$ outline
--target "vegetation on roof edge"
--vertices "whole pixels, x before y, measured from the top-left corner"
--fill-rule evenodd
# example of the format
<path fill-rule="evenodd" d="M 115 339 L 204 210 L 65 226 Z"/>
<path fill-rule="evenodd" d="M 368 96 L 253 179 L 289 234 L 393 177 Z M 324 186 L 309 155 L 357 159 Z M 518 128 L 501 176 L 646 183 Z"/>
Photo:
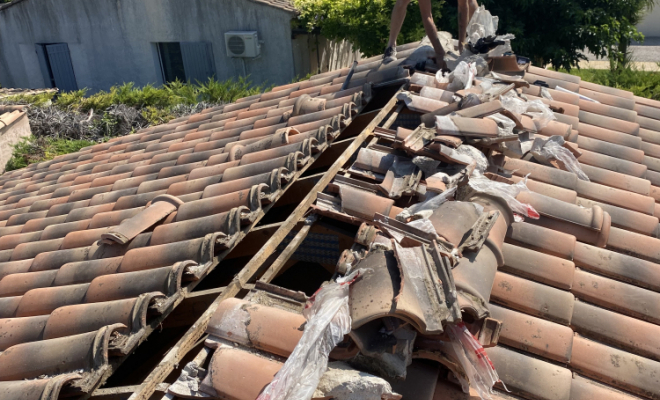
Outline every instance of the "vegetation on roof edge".
<path fill-rule="evenodd" d="M 198 112 L 210 105 L 234 101 L 239 98 L 267 91 L 272 87 L 253 86 L 247 78 L 222 82 L 212 80 L 200 85 L 176 82 L 161 88 L 148 85 L 140 89 L 130 82 L 87 97 L 85 90 L 58 94 L 48 93 L 4 98 L 0 102 L 6 104 L 30 104 L 30 121 L 35 134 L 16 145 L 12 157 L 6 167 L 7 171 L 23 168 L 31 163 L 49 160 L 59 155 L 71 153 L 114 136 L 129 134 L 139 127 L 164 123 L 179 116 Z M 612 70 L 573 69 L 569 72 L 587 81 L 631 91 L 638 96 L 660 100 L 660 73 L 628 68 Z M 53 124 L 47 120 L 69 118 L 70 123 L 58 125 L 66 130 L 87 120 L 90 112 L 94 113 L 99 109 L 104 111 L 90 120 L 88 130 L 95 133 L 90 135 L 53 132 Z M 36 125 L 40 120 L 44 126 Z M 308 79 L 309 75 L 301 79 Z"/>
<path fill-rule="evenodd" d="M 0 104 L 29 104 L 28 114 L 33 135 L 23 140 L 14 147 L 13 155 L 6 167 L 7 171 L 23 168 L 31 163 L 49 160 L 59 155 L 74 152 L 86 146 L 106 140 L 112 137 L 130 134 L 144 127 L 161 124 L 182 116 L 197 113 L 203 109 L 235 101 L 240 98 L 270 90 L 273 86 L 255 85 L 245 76 L 220 82 L 212 78 L 205 82 L 195 84 L 176 81 L 160 87 L 149 85 L 140 88 L 131 83 L 114 86 L 108 91 L 101 91 L 88 96 L 86 89 L 62 93 L 47 93 L 12 96 L 0 99 Z"/>

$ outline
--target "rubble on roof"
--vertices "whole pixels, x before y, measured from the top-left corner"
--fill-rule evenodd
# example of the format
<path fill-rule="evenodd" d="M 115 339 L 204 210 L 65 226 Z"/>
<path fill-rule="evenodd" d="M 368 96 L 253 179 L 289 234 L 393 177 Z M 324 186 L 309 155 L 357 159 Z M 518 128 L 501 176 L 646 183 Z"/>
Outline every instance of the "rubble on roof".
<path fill-rule="evenodd" d="M 461 398 L 533 399 L 654 398 L 660 396 L 660 355 L 658 344 L 660 262 L 656 200 L 660 200 L 654 179 L 653 145 L 660 144 L 660 130 L 638 113 L 659 117 L 660 103 L 634 97 L 626 92 L 582 82 L 579 78 L 532 66 L 521 56 L 483 52 L 486 70 L 463 63 L 463 72 L 448 76 L 437 75 L 432 62 L 416 67 L 405 90 L 396 95 L 408 118 L 418 116 L 418 125 L 414 130 L 400 126 L 375 128 L 373 141 L 357 150 L 350 164 L 320 193 L 312 210 L 323 218 L 355 225 L 354 244 L 343 252 L 336 266 L 336 277 L 364 271 L 350 287 L 351 332 L 329 356 L 360 371 L 386 379 L 404 399 Z M 242 352 L 262 351 L 290 358 L 297 333 L 285 352 L 259 343 L 282 336 L 273 329 L 269 334 L 240 342 Z M 232 393 L 233 384 L 226 382 L 211 386 L 215 397 L 248 399 L 255 396 Z M 230 325 L 237 318 L 217 312 L 215 317 Z M 223 339 L 236 343 L 243 336 L 224 333 Z M 231 361 L 218 361 L 218 368 L 229 368 Z M 288 331 L 306 321 L 299 319 Z M 263 386 L 273 378 L 265 376 Z"/>
<path fill-rule="evenodd" d="M 383 66 L 378 57 L 361 61 L 356 67 L 333 71 L 179 121 L 2 176 L 0 194 L 0 313 L 0 387 L 0 394 L 12 399 L 28 392 L 32 398 L 57 398 L 62 388 L 79 393 L 92 386 L 108 366 L 108 358 L 130 351 L 146 330 L 147 316 L 168 309 L 190 282 L 203 276 L 215 252 L 230 247 L 241 227 L 250 223 L 314 155 L 324 151 L 378 85 L 398 83 L 405 87 L 395 95 L 400 105 L 318 196 L 312 210 L 321 221 L 351 228 L 357 233 L 338 258 L 334 276 L 313 297 L 258 280 L 243 298 L 224 298 L 210 318 L 204 349 L 167 391 L 170 398 L 213 398 L 247 400 L 305 392 L 312 399 L 424 399 L 469 398 L 566 400 L 660 398 L 660 207 L 660 102 L 638 98 L 628 92 L 581 81 L 579 77 L 531 66 L 528 59 L 507 52 L 510 36 L 495 37 L 496 20 L 480 8 L 467 53 L 450 55 L 451 75 L 438 72 L 428 40 L 398 47 L 399 60 Z M 333 307 L 324 308 L 324 290 L 342 292 Z M 55 377 L 25 381 L 43 374 Z M 44 362 L 33 366 L 36 353 Z"/>
<path fill-rule="evenodd" d="M 371 60 L 363 60 L 345 89 L 347 69 L 326 73 L 309 80 L 276 87 L 271 91 L 146 129 L 1 175 L 0 186 L 0 397 L 12 399 L 26 387 L 21 380 L 49 376 L 33 386 L 27 399 L 87 395 L 101 384 L 124 357 L 132 353 L 197 284 L 217 266 L 218 255 L 236 246 L 267 210 L 333 142 L 370 100 L 372 86 L 408 78 L 404 62 L 385 68 Z M 413 55 L 416 45 L 407 52 Z"/>

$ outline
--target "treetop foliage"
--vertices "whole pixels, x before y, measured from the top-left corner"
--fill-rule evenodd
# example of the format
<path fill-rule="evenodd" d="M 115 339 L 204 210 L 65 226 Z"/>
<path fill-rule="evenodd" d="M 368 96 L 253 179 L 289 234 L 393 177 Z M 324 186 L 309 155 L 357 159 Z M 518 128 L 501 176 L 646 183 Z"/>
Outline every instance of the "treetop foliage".
<path fill-rule="evenodd" d="M 644 36 L 634 28 L 646 11 L 653 6 L 657 0 L 479 0 L 489 11 L 500 18 L 499 33 L 511 33 L 517 36 L 511 43 L 516 54 L 528 56 L 539 66 L 550 63 L 554 66 L 569 69 L 585 58 L 584 53 L 585 49 L 600 57 L 606 56 L 616 60 L 622 58 L 626 48 L 619 43 L 628 44 L 631 40 L 642 41 Z M 294 4 L 301 11 L 298 21 L 299 25 L 310 30 L 317 29 L 329 39 L 337 40 L 346 39 L 360 49 L 366 57 L 382 53 L 388 39 L 390 16 L 396 0 L 294 0 Z M 452 0 L 433 1 L 433 15 L 438 29 L 457 34 L 457 0 Z M 424 33 L 417 1 L 412 0 L 408 8 L 408 14 L 398 39 L 399 44 L 420 40 Z"/>

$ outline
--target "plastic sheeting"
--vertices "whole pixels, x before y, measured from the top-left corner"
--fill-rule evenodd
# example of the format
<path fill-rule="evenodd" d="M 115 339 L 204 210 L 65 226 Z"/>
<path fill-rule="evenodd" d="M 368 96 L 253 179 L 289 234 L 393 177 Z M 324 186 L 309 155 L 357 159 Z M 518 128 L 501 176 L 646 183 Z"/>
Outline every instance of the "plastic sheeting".
<path fill-rule="evenodd" d="M 465 144 L 459 146 L 456 150 L 459 154 L 466 155 L 472 158 L 476 162 L 476 166 L 475 170 L 479 173 L 484 173 L 488 166 L 488 161 L 485 155 L 479 150 L 473 146 Z"/>
<path fill-rule="evenodd" d="M 477 70 L 476 63 L 468 63 L 464 61 L 461 61 L 454 70 L 449 76 L 449 83 L 448 90 L 455 92 L 456 91 L 464 89 L 469 89 L 472 87 L 475 76 L 477 76 Z"/>
<path fill-rule="evenodd" d="M 528 115 L 534 120 L 536 127 L 540 130 L 547 126 L 549 122 L 556 119 L 555 115 L 546 104 L 539 100 L 526 101 L 517 97 L 513 92 L 509 92 L 504 95 L 500 96 L 500 100 L 503 107 L 507 110 L 514 113 Z"/>
<path fill-rule="evenodd" d="M 489 194 L 503 198 L 507 203 L 514 213 L 534 219 L 538 219 L 540 215 L 531 205 L 519 202 L 516 198 L 521 191 L 529 191 L 526 185 L 526 181 L 527 177 L 519 182 L 511 185 L 506 183 L 491 180 L 480 174 L 474 174 L 470 179 L 468 184 L 476 191 Z"/>
<path fill-rule="evenodd" d="M 459 361 L 468 379 L 468 382 L 461 375 L 457 376 L 465 393 L 469 393 L 470 387 L 474 388 L 482 399 L 491 399 L 492 388 L 494 384 L 500 380 L 494 366 L 490 360 L 484 349 L 468 330 L 464 323 L 448 324 L 446 328 L 448 334 L 451 340 L 450 342 Z"/>
<path fill-rule="evenodd" d="M 332 350 L 351 330 L 351 321 L 349 305 L 349 287 L 359 275 L 364 273 L 365 269 L 358 269 L 345 277 L 341 278 L 322 287 L 312 296 L 306 305 L 303 314 L 307 321 L 303 335 L 284 365 L 276 375 L 272 381 L 259 396 L 256 400 L 291 400 L 310 399 L 314 393 L 322 376 L 327 368 L 329 355 Z"/>
<path fill-rule="evenodd" d="M 470 43 L 475 44 L 477 43 L 479 39 L 496 36 L 496 34 L 499 22 L 499 17 L 495 16 L 492 16 L 488 10 L 486 10 L 484 6 L 480 6 L 475 12 L 468 24 L 467 31 L 468 39 Z"/>
<path fill-rule="evenodd" d="M 582 170 L 578 161 L 575 157 L 572 152 L 553 140 L 548 140 L 541 149 L 532 149 L 532 154 L 539 154 L 542 158 L 549 159 L 554 159 L 559 161 L 564 164 L 564 165 L 568 171 L 574 173 L 580 179 L 584 181 L 590 181 L 587 175 Z"/>
<path fill-rule="evenodd" d="M 498 136 L 508 136 L 513 134 L 513 130 L 516 126 L 515 122 L 509 118 L 499 113 L 497 113 L 485 117 L 493 120 L 497 122 L 498 126 Z"/>
<path fill-rule="evenodd" d="M 406 208 L 400 213 L 396 217 L 397 220 L 406 222 L 409 218 L 422 219 L 428 218 L 434 213 L 432 212 L 455 194 L 457 188 L 455 187 L 445 191 L 445 192 L 430 197 L 424 202 L 415 204 L 410 207 Z"/>

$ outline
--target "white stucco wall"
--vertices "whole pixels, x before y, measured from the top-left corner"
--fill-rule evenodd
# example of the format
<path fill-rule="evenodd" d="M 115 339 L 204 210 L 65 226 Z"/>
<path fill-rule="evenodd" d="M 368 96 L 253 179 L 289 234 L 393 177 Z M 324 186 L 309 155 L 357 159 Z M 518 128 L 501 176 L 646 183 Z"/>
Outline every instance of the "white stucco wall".
<path fill-rule="evenodd" d="M 657 3 L 652 12 L 647 14 L 642 21 L 636 28 L 641 32 L 647 37 L 660 37 L 660 2 Z"/>
<path fill-rule="evenodd" d="M 87 87 L 93 92 L 126 82 L 133 82 L 140 86 L 149 83 L 159 83 L 160 74 L 154 42 L 208 41 L 212 43 L 217 78 L 222 80 L 244 74 L 241 60 L 227 57 L 224 40 L 224 32 L 257 30 L 263 42 L 261 58 L 246 61 L 246 70 L 253 82 L 288 83 L 294 77 L 290 21 L 293 15 L 282 10 L 247 0 L 25 0 L 0 11 L 0 83 L 3 87 L 38 88 L 45 86 L 35 50 L 35 44 L 64 42 L 68 44 L 77 82 L 79 88 Z"/>
<path fill-rule="evenodd" d="M 14 146 L 24 138 L 30 137 L 31 133 L 28 117 L 26 112 L 22 112 L 19 118 L 16 119 L 7 125 L 3 123 L 2 115 L 0 115 L 0 173 L 4 173 L 7 162 L 9 161 L 13 154 Z"/>

